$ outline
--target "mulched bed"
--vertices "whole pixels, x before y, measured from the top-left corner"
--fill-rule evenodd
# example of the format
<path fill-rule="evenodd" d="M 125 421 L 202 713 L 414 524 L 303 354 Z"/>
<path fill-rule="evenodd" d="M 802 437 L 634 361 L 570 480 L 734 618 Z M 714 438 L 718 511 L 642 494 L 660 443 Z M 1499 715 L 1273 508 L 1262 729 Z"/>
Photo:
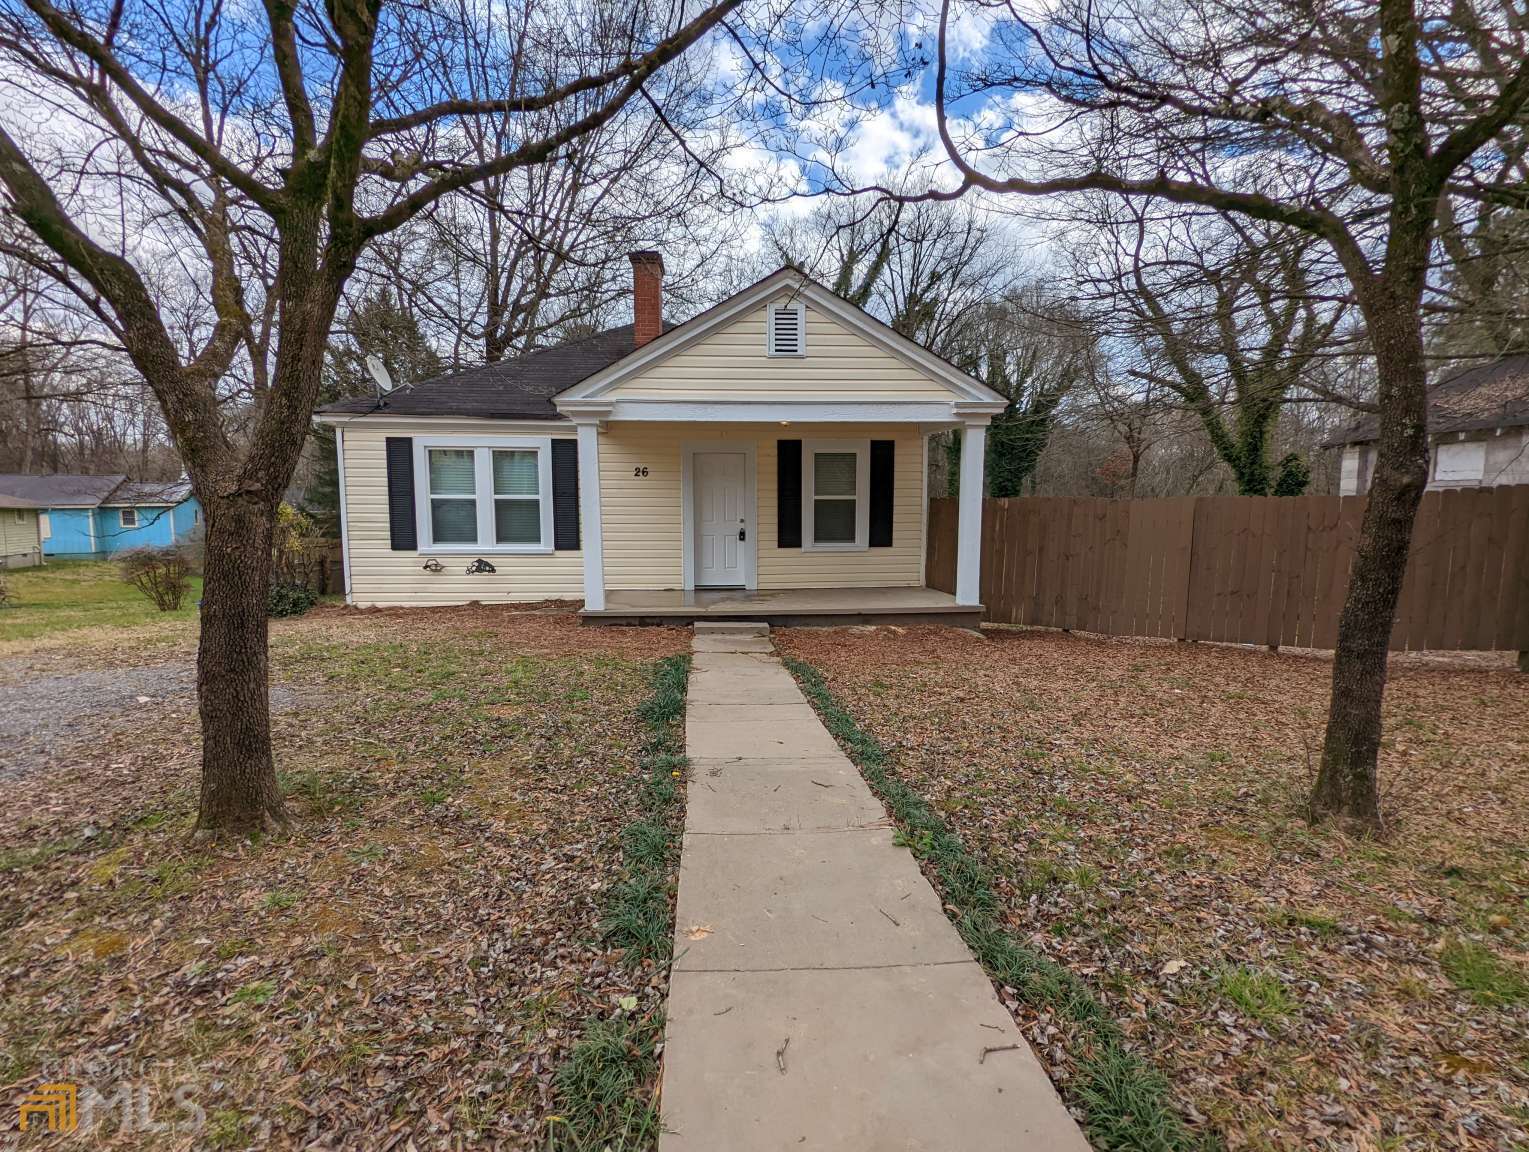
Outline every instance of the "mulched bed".
<path fill-rule="evenodd" d="M 273 680 L 298 703 L 273 718 L 294 827 L 258 845 L 205 847 L 188 841 L 198 783 L 194 708 L 153 707 L 52 752 L 45 785 L 29 779 L 0 834 L 0 1078 L 14 1103 L 43 1080 L 81 1080 L 107 1095 L 125 1081 L 149 1090 L 151 1119 L 183 1123 L 176 1131 L 146 1132 L 113 1118 L 90 1146 L 121 1148 L 289 1147 L 384 1148 L 537 1147 L 556 1104 L 551 1077 L 588 1018 L 657 1009 L 664 981 L 651 965 L 633 968 L 597 939 L 604 892 L 621 875 L 620 829 L 629 822 L 644 780 L 636 766 L 646 736 L 635 711 L 649 692 L 652 661 L 688 649 L 686 631 L 582 628 L 568 611 L 472 607 L 462 609 L 357 611 L 330 607 L 272 627 Z M 81 645 L 70 667 L 132 665 L 122 644 Z M 205 1117 L 198 1129 L 173 1104 L 177 1088 Z M 57 652 L 40 650 L 37 666 L 56 672 Z M 164 662 L 166 650 L 149 646 L 144 663 Z"/>
<path fill-rule="evenodd" d="M 1212 646 L 1102 639 L 1034 630 L 877 629 L 777 631 L 778 647 L 823 672 L 835 697 L 892 752 L 895 767 L 989 866 L 1010 928 L 1090 982 L 1141 1053 L 1166 1073 L 1186 1118 L 1233 1149 L 1521 1149 L 1529 1139 L 1529 679 L 1500 660 L 1397 659 L 1387 694 L 1387 738 L 1381 768 L 1392 828 L 1382 842 L 1359 841 L 1306 822 L 1302 805 L 1319 751 L 1332 665 L 1322 657 Z M 1022 1023 L 1057 1079 L 1070 1074 L 1067 1048 L 1055 1021 L 1021 1009 Z"/>

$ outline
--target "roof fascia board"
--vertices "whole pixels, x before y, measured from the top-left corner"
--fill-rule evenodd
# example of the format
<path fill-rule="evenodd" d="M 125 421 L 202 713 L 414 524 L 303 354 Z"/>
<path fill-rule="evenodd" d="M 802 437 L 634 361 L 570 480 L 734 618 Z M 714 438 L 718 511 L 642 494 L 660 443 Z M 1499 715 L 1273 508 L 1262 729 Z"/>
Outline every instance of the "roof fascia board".
<path fill-rule="evenodd" d="M 928 400 L 797 400 L 793 401 L 725 399 L 707 400 L 647 399 L 618 400 L 596 407 L 593 403 L 577 404 L 569 412 L 577 419 L 608 419 L 612 421 L 710 423 L 895 423 L 955 425 L 985 423 L 1003 406 L 987 403 L 980 406 L 950 401 Z"/>
<path fill-rule="evenodd" d="M 571 436 L 573 431 L 571 423 L 564 417 L 535 420 L 520 418 L 470 415 L 428 414 L 413 415 L 396 413 L 369 412 L 365 413 L 315 413 L 312 419 L 315 424 L 346 425 L 359 420 L 382 427 L 424 423 L 478 423 L 492 426 L 497 430 L 523 431 L 529 433 L 546 433 L 549 429 L 566 431 Z"/>

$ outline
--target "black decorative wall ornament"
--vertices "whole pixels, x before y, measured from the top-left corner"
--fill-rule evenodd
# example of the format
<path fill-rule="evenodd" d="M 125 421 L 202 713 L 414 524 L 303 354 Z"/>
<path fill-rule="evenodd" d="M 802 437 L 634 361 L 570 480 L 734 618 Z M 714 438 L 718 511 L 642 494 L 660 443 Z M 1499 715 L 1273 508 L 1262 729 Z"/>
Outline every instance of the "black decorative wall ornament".
<path fill-rule="evenodd" d="M 466 574 L 470 575 L 482 573 L 489 574 L 493 574 L 498 570 L 489 562 L 483 559 L 479 558 L 471 562 L 466 569 Z"/>

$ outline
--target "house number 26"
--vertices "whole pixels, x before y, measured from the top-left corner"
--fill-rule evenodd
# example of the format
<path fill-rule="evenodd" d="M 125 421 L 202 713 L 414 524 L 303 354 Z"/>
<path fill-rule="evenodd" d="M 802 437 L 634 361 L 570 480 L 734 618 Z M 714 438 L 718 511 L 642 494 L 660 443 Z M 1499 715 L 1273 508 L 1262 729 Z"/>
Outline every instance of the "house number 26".
<path fill-rule="evenodd" d="M 635 466 L 633 475 L 637 478 L 646 478 L 649 474 L 649 470 L 647 466 Z"/>

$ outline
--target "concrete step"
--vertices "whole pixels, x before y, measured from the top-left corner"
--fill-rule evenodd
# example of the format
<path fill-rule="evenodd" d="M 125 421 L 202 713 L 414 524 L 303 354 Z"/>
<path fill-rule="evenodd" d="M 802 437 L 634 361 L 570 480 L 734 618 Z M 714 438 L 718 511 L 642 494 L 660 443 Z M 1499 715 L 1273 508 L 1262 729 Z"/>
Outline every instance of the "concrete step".
<path fill-rule="evenodd" d="M 743 636 L 768 636 L 770 629 L 769 624 L 764 622 L 742 621 L 717 621 L 697 620 L 693 626 L 695 635 L 724 635 L 732 637 Z"/>

